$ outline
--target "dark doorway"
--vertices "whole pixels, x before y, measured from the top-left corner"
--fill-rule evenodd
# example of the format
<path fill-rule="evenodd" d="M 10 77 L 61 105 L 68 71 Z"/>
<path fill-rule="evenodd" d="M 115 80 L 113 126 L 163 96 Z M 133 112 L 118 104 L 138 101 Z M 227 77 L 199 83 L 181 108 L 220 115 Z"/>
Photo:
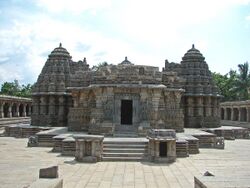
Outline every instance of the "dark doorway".
<path fill-rule="evenodd" d="M 19 109 L 19 116 L 22 117 L 24 116 L 24 105 L 22 104 L 20 104 Z"/>
<path fill-rule="evenodd" d="M 132 124 L 133 108 L 133 101 L 131 100 L 122 100 L 121 103 L 121 124 L 133 125 Z"/>
<path fill-rule="evenodd" d="M 167 157 L 167 142 L 160 142 L 160 149 L 159 147 L 160 151 L 160 157 Z"/>

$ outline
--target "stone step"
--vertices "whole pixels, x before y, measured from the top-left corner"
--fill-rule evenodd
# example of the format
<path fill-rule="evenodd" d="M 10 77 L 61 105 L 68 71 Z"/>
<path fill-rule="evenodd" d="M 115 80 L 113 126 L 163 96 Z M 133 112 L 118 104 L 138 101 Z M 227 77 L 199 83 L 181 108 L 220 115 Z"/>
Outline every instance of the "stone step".
<path fill-rule="evenodd" d="M 115 153 L 107 152 L 103 152 L 103 157 L 119 157 L 123 158 L 130 157 L 142 157 L 144 156 L 144 152 L 136 153 Z"/>
<path fill-rule="evenodd" d="M 140 141 L 134 140 L 136 141 L 131 140 L 133 139 L 132 137 L 130 141 L 129 138 L 123 138 L 127 140 L 117 140 L 119 141 L 113 140 L 107 140 L 109 141 L 105 140 L 104 139 L 104 143 L 111 144 L 116 144 L 114 143 L 121 144 L 147 144 L 148 143 L 147 139 L 146 141 Z M 122 137 L 121 139 L 123 139 Z"/>
<path fill-rule="evenodd" d="M 103 161 L 141 161 L 144 159 L 141 157 L 103 157 L 103 159 L 102 157 Z"/>
<path fill-rule="evenodd" d="M 106 161 L 141 161 L 147 153 L 148 140 L 144 138 L 105 138 L 103 144 L 103 152 L 104 150 L 103 156 L 103 160 Z"/>
<path fill-rule="evenodd" d="M 129 149 L 140 148 L 146 148 L 147 146 L 147 145 L 143 143 L 144 144 L 138 143 L 140 144 L 127 144 L 111 143 L 104 143 L 103 146 L 103 148 L 125 148 Z"/>
<path fill-rule="evenodd" d="M 146 151 L 146 149 L 144 148 L 104 148 L 103 151 L 105 153 L 145 153 Z"/>
<path fill-rule="evenodd" d="M 138 134 L 134 132 L 115 132 L 113 136 L 116 137 L 134 137 L 132 138 L 137 137 L 138 137 Z"/>

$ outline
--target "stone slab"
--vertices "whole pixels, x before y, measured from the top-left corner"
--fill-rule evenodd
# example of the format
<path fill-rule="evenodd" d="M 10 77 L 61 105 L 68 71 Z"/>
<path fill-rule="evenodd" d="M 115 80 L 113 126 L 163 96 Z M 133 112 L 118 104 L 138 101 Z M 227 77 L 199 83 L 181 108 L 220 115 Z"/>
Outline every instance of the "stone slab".
<path fill-rule="evenodd" d="M 63 188 L 63 180 L 61 179 L 39 179 L 37 180 L 31 184 L 28 188 Z"/>

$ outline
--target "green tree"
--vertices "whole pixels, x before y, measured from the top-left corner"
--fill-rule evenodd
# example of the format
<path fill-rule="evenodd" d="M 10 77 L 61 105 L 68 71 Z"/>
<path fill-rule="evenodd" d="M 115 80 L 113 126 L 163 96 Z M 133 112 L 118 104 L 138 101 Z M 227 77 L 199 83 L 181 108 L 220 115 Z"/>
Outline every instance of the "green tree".
<path fill-rule="evenodd" d="M 14 80 L 14 82 L 6 82 L 3 84 L 2 85 L 1 90 L 1 94 L 11 95 L 13 96 L 17 96 L 20 90 L 20 86 L 19 85 L 18 80 Z"/>
<path fill-rule="evenodd" d="M 248 89 L 250 86 L 250 81 L 249 66 L 248 62 L 243 63 L 245 64 L 240 64 L 238 65 L 239 73 L 236 77 L 235 86 L 233 88 L 233 92 L 234 90 L 237 94 L 237 98 L 240 100 L 247 100 L 249 98 Z"/>
<path fill-rule="evenodd" d="M 26 84 L 28 85 L 22 85 L 22 88 L 20 92 L 20 96 L 23 97 L 31 97 L 32 93 L 32 87 L 34 87 L 30 84 Z"/>
<path fill-rule="evenodd" d="M 227 101 L 236 100 L 236 93 L 231 89 L 234 88 L 236 79 L 236 71 L 230 70 L 230 72 L 224 75 L 222 75 L 219 73 L 212 73 L 213 79 L 218 87 L 220 91 L 220 93 L 223 97 L 222 99 L 223 101 Z"/>
<path fill-rule="evenodd" d="M 2 84 L 1 88 L 1 92 L 0 93 L 6 95 L 16 96 L 23 97 L 31 97 L 31 92 L 32 86 L 31 84 L 19 86 L 21 85 L 19 84 L 18 80 L 14 80 L 13 82 L 4 82 L 6 83 Z"/>

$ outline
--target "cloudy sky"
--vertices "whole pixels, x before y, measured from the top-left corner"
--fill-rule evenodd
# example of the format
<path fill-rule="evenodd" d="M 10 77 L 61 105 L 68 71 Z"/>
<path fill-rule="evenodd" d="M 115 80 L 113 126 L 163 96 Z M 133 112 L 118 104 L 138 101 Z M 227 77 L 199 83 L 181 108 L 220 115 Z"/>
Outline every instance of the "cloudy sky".
<path fill-rule="evenodd" d="M 119 64 L 127 55 L 129 60 L 135 64 L 150 65 L 163 67 L 166 58 L 171 62 L 180 62 L 183 55 L 194 44 L 206 58 L 211 71 L 225 74 L 231 69 L 237 69 L 237 65 L 250 60 L 250 0 L 177 0 L 173 1 L 167 0 L 57 0 L 0 0 L 0 83 L 17 79 L 22 83 L 34 83 L 42 68 L 50 52 L 61 43 L 70 52 L 75 62 L 85 57 L 91 66 L 104 61 L 114 64 Z"/>

